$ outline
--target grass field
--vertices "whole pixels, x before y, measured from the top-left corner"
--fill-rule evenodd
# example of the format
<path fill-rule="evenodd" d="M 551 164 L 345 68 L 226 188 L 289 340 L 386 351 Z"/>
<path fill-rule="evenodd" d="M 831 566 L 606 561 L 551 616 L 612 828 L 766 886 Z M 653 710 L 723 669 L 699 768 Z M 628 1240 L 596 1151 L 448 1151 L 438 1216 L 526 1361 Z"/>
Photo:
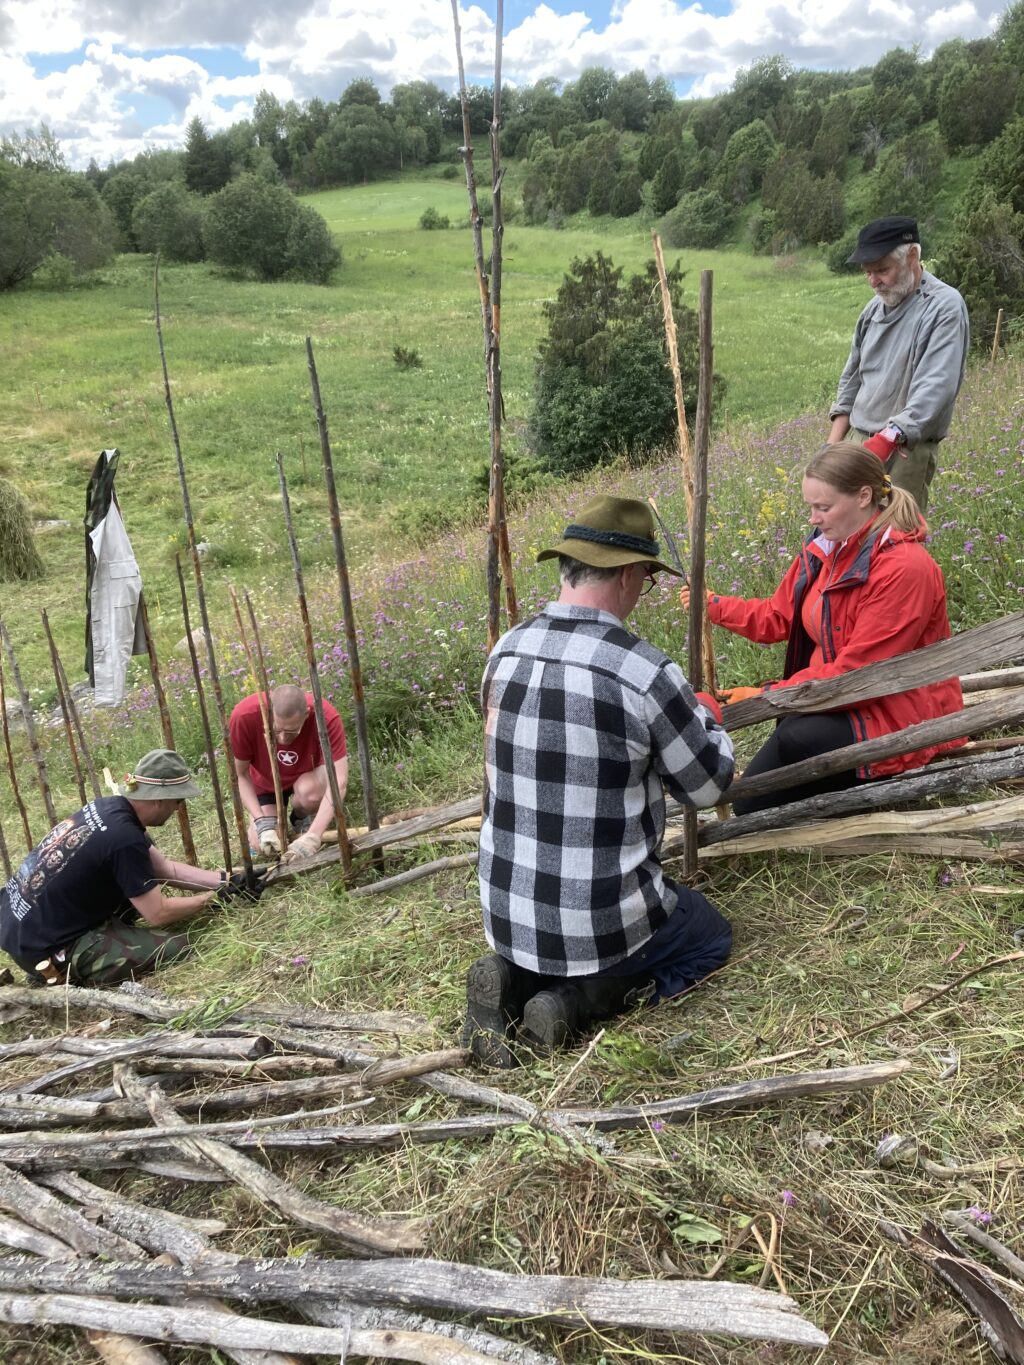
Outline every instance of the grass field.
<path fill-rule="evenodd" d="M 982 1365 L 992 1358 L 968 1312 L 878 1229 L 967 1210 L 1020 1256 L 1024 1247 L 1022 1057 L 1024 1018 L 1019 962 L 988 973 L 911 1014 L 901 1008 L 1014 949 L 1024 889 L 1017 867 L 877 856 L 760 855 L 716 861 L 702 887 L 735 925 L 734 957 L 723 971 L 683 1001 L 616 1021 L 596 1045 L 497 1078 L 502 1088 L 540 1104 L 593 1106 L 657 1099 L 762 1075 L 907 1058 L 913 1069 L 880 1090 L 616 1134 L 613 1154 L 580 1149 L 525 1125 L 488 1139 L 272 1162 L 313 1194 L 367 1214 L 412 1213 L 430 1218 L 429 1255 L 515 1271 L 637 1276 L 705 1273 L 746 1219 L 769 1212 L 782 1223 L 780 1270 L 801 1311 L 834 1338 L 823 1357 L 786 1348 L 524 1323 L 499 1330 L 574 1365 L 648 1360 L 709 1364 Z M 254 588 L 276 681 L 301 676 L 298 629 L 283 554 L 270 454 L 280 445 L 294 478 L 324 690 L 350 715 L 333 572 L 314 572 L 330 554 L 301 345 L 307 329 L 315 339 L 357 567 L 354 577 L 380 805 L 386 812 L 477 793 L 481 743 L 475 697 L 484 651 L 481 529 L 445 521 L 461 505 L 487 440 L 469 233 L 416 231 L 424 206 L 460 213 L 462 192 L 446 181 L 404 181 L 320 198 L 347 256 L 332 290 L 241 285 L 193 268 L 164 274 L 165 333 L 200 534 L 216 547 L 208 570 L 223 668 L 231 691 L 247 687 L 245 666 L 223 607 L 228 582 Z M 41 538 L 48 578 L 4 594 L 4 612 L 36 693 L 47 694 L 34 611 L 49 604 L 69 663 L 77 657 L 81 604 L 79 520 L 87 470 L 104 444 L 126 453 L 118 490 L 166 643 L 181 634 L 167 571 L 181 532 L 144 265 L 123 260 L 100 288 L 68 296 L 12 295 L 0 318 L 5 374 L 3 468 L 28 490 L 36 512 L 73 521 Z M 785 266 L 725 254 L 691 262 L 715 267 L 717 366 L 731 382 L 729 411 L 712 446 L 708 581 L 727 592 L 766 593 L 802 534 L 798 471 L 821 437 L 823 396 L 839 368 L 864 287 L 806 262 Z M 367 901 L 322 872 L 201 924 L 195 959 L 161 974 L 158 985 L 170 995 L 418 1012 L 428 1019 L 415 1048 L 452 1045 L 462 1017 L 465 969 L 484 948 L 474 871 L 465 867 Z M 1024 358 L 972 368 L 931 497 L 932 550 L 946 574 L 955 629 L 1019 608 L 1024 586 L 1016 524 L 1024 485 Z M 522 415 L 540 311 L 572 255 L 599 245 L 623 265 L 641 263 L 646 240 L 510 228 L 506 345 L 510 418 Z M 593 489 L 654 495 L 672 526 L 684 519 L 677 460 L 669 455 L 641 471 L 612 467 L 590 483 L 557 485 L 514 514 L 510 527 L 519 599 L 528 612 L 551 594 L 554 573 L 533 559 Z M 228 1187 L 187 1188 L 127 1174 L 111 1177 L 121 1190 L 228 1221 L 227 1249 L 251 1253 L 334 1252 L 327 1239 L 299 1237 Z M 121 772 L 159 737 L 150 692 L 142 688 L 119 709 L 87 718 L 98 760 Z M 85 1365 L 88 1349 L 70 1332 L 0 1326 L 0 1355 L 21 1365 Z M 643 601 L 632 623 L 675 657 L 685 658 L 685 621 L 672 593 L 663 588 Z M 722 683 L 775 677 L 776 656 L 715 632 Z M 192 681 L 168 649 L 164 665 L 182 750 L 202 755 Z M 368 1114 L 381 1122 L 453 1116 L 456 1103 L 412 1089 L 378 1100 Z M 78 804 L 56 726 L 42 734 L 61 811 Z M 193 803 L 198 843 L 211 866 L 219 860 L 213 812 L 207 798 Z M 934 1164 L 880 1165 L 878 1144 L 898 1134 Z M 720 1277 L 756 1283 L 764 1261 L 748 1244 L 730 1258 Z M 22 734 L 14 737 L 37 836 L 43 831 Z M 399 374 L 389 356 L 395 342 L 421 350 L 424 369 Z M 21 835 L 6 784 L 0 782 L 0 817 L 13 852 Z M 391 870 L 453 851 L 440 840 L 388 863 Z M 402 534 L 402 516 L 436 519 L 429 542 Z M 3 1042 L 47 1026 L 33 1018 L 0 1024 Z M 210 1360 L 198 1350 L 168 1352 L 173 1365 Z M 765 1066 L 759 1058 L 808 1048 L 797 1061 Z M 177 837 L 169 826 L 158 841 L 173 857 Z"/>
<path fill-rule="evenodd" d="M 199 538 L 211 544 L 214 562 L 253 583 L 289 580 L 273 455 L 280 448 L 293 486 L 303 555 L 313 567 L 331 556 L 303 339 L 313 339 L 331 433 L 350 558 L 357 565 L 382 548 L 394 553 L 432 538 L 438 527 L 466 519 L 488 451 L 480 317 L 469 230 L 424 231 L 416 223 L 427 205 L 464 223 L 466 193 L 456 180 L 407 178 L 313 197 L 343 247 L 345 260 L 332 287 L 257 284 L 224 278 L 205 266 L 166 266 L 161 273 L 161 317 Z M 123 257 L 90 287 L 63 294 L 29 291 L 6 295 L 0 315 L 0 472 L 23 488 L 38 519 L 70 522 L 40 537 L 48 574 L 43 584 L 8 589 L 12 629 L 38 673 L 44 664 L 28 620 L 47 607 L 62 651 L 79 652 L 82 556 L 80 521 L 88 472 L 101 449 L 115 445 L 123 452 L 118 493 L 143 572 L 160 643 L 178 639 L 172 555 L 185 541 L 153 317 L 153 270 L 148 259 Z M 700 268 L 714 269 L 716 367 L 730 381 L 721 426 L 767 425 L 828 400 L 864 293 L 860 281 L 832 276 L 819 263 L 712 254 L 683 258 L 693 304 Z M 651 252 L 648 231 L 556 231 L 512 225 L 506 232 L 503 367 L 510 449 L 527 416 L 535 350 L 543 329 L 542 303 L 552 297 L 572 259 L 599 248 L 628 270 L 641 268 Z M 423 368 L 401 371 L 392 359 L 395 344 L 419 352 Z"/>

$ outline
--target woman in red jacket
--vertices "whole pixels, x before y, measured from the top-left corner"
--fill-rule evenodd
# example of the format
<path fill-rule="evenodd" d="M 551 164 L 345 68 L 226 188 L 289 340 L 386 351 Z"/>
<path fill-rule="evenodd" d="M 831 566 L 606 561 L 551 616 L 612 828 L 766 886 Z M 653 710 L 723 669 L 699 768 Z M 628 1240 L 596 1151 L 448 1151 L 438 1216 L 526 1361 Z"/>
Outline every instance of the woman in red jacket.
<path fill-rule="evenodd" d="M 748 639 L 765 644 L 788 640 L 783 680 L 760 689 L 741 689 L 744 695 L 835 675 L 950 638 L 943 574 L 923 545 L 927 527 L 912 495 L 892 485 L 879 458 L 859 444 L 842 442 L 824 447 L 807 465 L 802 487 L 813 530 L 774 594 L 769 599 L 745 599 L 708 593 L 708 619 Z M 952 679 L 859 703 L 847 710 L 785 716 L 746 769 L 745 776 L 761 773 L 962 709 L 960 681 Z M 923 765 L 937 753 L 961 746 L 963 739 L 928 747 L 766 796 L 734 803 L 737 815 L 855 785 L 858 780 L 887 776 Z M 680 597 L 688 607 L 688 589 Z"/>

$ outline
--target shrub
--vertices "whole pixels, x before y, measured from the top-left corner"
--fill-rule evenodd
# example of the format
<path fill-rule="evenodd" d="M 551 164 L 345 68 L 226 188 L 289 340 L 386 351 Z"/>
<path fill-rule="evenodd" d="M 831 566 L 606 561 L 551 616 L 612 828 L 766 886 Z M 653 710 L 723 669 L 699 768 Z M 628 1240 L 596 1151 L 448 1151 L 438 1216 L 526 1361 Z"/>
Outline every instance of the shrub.
<path fill-rule="evenodd" d="M 973 342 L 984 347 L 991 345 L 996 317 L 1000 306 L 1005 310 L 1006 331 L 1011 334 L 1024 327 L 1024 214 L 1015 212 L 1011 204 L 998 200 L 990 190 L 977 201 L 969 200 L 962 204 L 955 217 L 955 232 L 946 250 L 936 264 L 937 274 L 958 288 L 965 298 L 970 316 Z"/>
<path fill-rule="evenodd" d="M 422 358 L 415 349 L 409 349 L 396 344 L 393 349 L 393 358 L 396 365 L 401 369 L 410 369 L 422 367 Z"/>
<path fill-rule="evenodd" d="M 448 164 L 443 167 L 441 173 L 441 177 L 446 180 L 454 180 L 458 178 L 460 174 L 460 167 L 455 165 Z"/>
<path fill-rule="evenodd" d="M 441 215 L 435 207 L 429 206 L 419 218 L 419 227 L 424 230 L 438 230 L 450 228 L 450 219 L 445 215 Z"/>
<path fill-rule="evenodd" d="M 202 260 L 205 254 L 202 227 L 202 199 L 179 182 L 168 182 L 155 189 L 136 204 L 132 217 L 132 231 L 140 251 L 157 253 L 169 261 L 189 262 Z"/>
<path fill-rule="evenodd" d="M 18 489 L 6 479 L 0 479 L 0 579 L 7 581 L 35 579 L 42 576 L 44 569 L 33 539 L 31 518 L 27 501 Z"/>
<path fill-rule="evenodd" d="M 860 272 L 861 267 L 856 264 L 848 264 L 848 258 L 853 252 L 857 244 L 858 234 L 858 229 L 851 229 L 827 248 L 825 255 L 825 260 L 829 270 L 833 273 L 840 274 L 855 274 Z"/>
<path fill-rule="evenodd" d="M 246 173 L 209 198 L 204 218 L 203 235 L 208 259 L 228 268 L 251 271 L 265 280 L 285 278 L 325 284 L 341 258 L 323 219 L 311 208 L 300 203 L 289 190 Z"/>
<path fill-rule="evenodd" d="M 73 263 L 75 273 L 91 270 L 109 261 L 114 252 L 115 226 L 110 212 L 86 178 L 65 172 L 15 165 L 0 159 L 0 291 L 29 279 L 47 258 L 57 252 Z"/>
<path fill-rule="evenodd" d="M 660 293 L 653 261 L 644 272 L 625 281 L 611 260 L 598 251 L 595 257 L 574 261 L 553 302 L 543 305 L 549 330 L 539 349 L 534 402 L 529 431 L 532 448 L 545 471 L 573 474 L 618 454 L 641 460 L 673 436 L 676 421 L 672 379 L 666 361 Z M 694 313 L 680 304 L 682 273 L 677 264 L 668 277 L 679 329 L 684 394 L 696 396 L 697 331 Z"/>
<path fill-rule="evenodd" d="M 709 190 L 696 190 L 683 195 L 676 207 L 664 218 L 660 230 L 669 247 L 710 249 L 720 244 L 732 225 L 732 211 L 717 192 Z"/>
<path fill-rule="evenodd" d="M 32 287 L 58 291 L 70 288 L 75 278 L 74 264 L 67 256 L 55 251 L 46 257 L 34 272 L 32 278 Z"/>

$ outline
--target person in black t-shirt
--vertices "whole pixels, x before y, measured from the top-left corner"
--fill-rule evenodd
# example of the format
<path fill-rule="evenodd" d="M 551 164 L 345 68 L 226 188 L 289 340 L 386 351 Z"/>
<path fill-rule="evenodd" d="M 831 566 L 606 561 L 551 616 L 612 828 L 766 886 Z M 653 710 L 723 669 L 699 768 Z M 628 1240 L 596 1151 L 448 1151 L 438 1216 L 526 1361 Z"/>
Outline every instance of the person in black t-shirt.
<path fill-rule="evenodd" d="M 120 789 L 121 795 L 98 798 L 58 824 L 35 847 L 0 892 L 0 945 L 31 977 L 57 983 L 66 979 L 77 985 L 111 985 L 183 957 L 192 947 L 186 932 L 168 928 L 241 891 L 240 883 L 218 870 L 208 870 L 169 860 L 156 848 L 145 829 L 165 825 L 183 801 L 200 793 L 183 759 L 171 750 L 153 750 L 145 755 Z M 196 892 L 187 896 L 168 897 L 161 890 L 164 885 Z M 262 883 L 248 893 L 258 899 Z"/>

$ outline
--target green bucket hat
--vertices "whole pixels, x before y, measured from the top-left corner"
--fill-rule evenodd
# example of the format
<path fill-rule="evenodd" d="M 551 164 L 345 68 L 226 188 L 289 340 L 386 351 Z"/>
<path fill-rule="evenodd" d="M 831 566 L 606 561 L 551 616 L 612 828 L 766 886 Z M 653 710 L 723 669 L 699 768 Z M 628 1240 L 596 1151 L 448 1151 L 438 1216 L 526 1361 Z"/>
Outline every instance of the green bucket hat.
<path fill-rule="evenodd" d="M 149 800 L 186 799 L 200 796 L 200 790 L 194 781 L 183 758 L 174 751 L 166 749 L 156 749 L 146 753 L 138 762 L 133 772 L 126 775 L 124 782 L 118 784 L 118 792 L 123 796 Z"/>
<path fill-rule="evenodd" d="M 564 555 L 597 568 L 613 568 L 639 562 L 647 562 L 660 571 L 680 577 L 679 570 L 660 560 L 653 515 L 648 504 L 639 500 L 600 495 L 591 500 L 578 514 L 578 520 L 565 528 L 561 542 L 537 555 L 538 562 Z"/>

